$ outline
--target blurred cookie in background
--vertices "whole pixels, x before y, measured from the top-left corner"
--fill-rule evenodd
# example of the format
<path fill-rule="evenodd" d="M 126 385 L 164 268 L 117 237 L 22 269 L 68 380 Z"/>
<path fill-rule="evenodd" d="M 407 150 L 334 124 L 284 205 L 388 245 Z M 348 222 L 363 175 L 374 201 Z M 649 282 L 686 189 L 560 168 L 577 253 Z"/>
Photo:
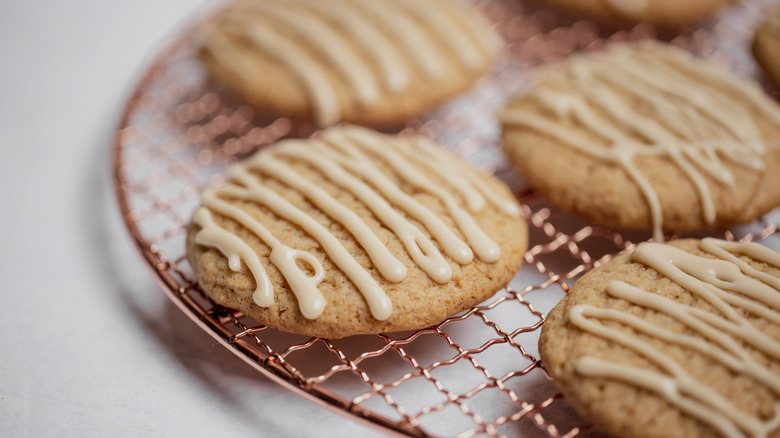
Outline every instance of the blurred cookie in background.
<path fill-rule="evenodd" d="M 711 17 L 726 5 L 736 3 L 736 0 L 543 0 L 536 0 L 540 4 L 557 8 L 568 13 L 592 19 L 601 23 L 613 25 L 631 25 L 641 23 L 646 23 L 663 28 L 675 28 L 701 22 Z"/>
<path fill-rule="evenodd" d="M 323 127 L 343 121 L 375 125 L 389 125 L 415 117 L 445 100 L 470 88 L 476 80 L 490 70 L 503 47 L 503 41 L 486 18 L 472 5 L 452 0 L 383 0 L 361 1 L 339 0 L 243 0 L 232 4 L 217 14 L 203 29 L 201 57 L 213 79 L 243 100 L 270 114 L 304 119 Z"/>
<path fill-rule="evenodd" d="M 626 229 L 651 229 L 658 240 L 663 240 L 663 231 L 688 231 L 714 228 L 749 222 L 780 204 L 780 105 L 765 94 L 755 82 L 734 76 L 715 65 L 668 44 L 651 41 L 614 44 L 603 51 L 575 54 L 562 63 L 544 67 L 538 71 L 539 80 L 525 93 L 511 98 L 499 116 L 503 126 L 503 146 L 511 161 L 532 185 L 559 206 L 598 223 Z"/>

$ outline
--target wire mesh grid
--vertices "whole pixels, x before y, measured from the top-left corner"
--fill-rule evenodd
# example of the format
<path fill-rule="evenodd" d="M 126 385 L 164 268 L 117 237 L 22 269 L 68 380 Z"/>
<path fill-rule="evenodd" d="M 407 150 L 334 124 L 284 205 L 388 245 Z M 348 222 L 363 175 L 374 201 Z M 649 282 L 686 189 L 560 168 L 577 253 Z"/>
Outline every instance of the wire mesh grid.
<path fill-rule="evenodd" d="M 153 60 L 128 103 L 115 139 L 114 169 L 117 195 L 125 223 L 139 251 L 172 301 L 201 327 L 260 372 L 308 398 L 393 434 L 416 436 L 537 436 L 570 437 L 592 432 L 561 397 L 544 372 L 536 345 L 545 314 L 562 298 L 579 275 L 650 237 L 649 233 L 619 231 L 588 224 L 561 211 L 532 191 L 507 166 L 498 146 L 499 129 L 494 114 L 508 96 L 526 86 L 534 66 L 555 61 L 570 52 L 600 47 L 606 41 L 660 37 L 714 60 L 741 75 L 758 76 L 747 51 L 751 31 L 767 1 L 748 2 L 730 10 L 706 27 L 663 36 L 647 26 L 605 31 L 587 21 L 573 19 L 514 0 L 478 1 L 508 42 L 507 57 L 475 89 L 401 129 L 433 137 L 473 163 L 501 176 L 515 189 L 531 234 L 524 266 L 509 286 L 481 305 L 424 330 L 331 340 L 281 333 L 211 301 L 201 292 L 184 256 L 184 240 L 189 217 L 198 204 L 198 193 L 206 186 L 223 181 L 226 167 L 280 138 L 313 134 L 315 127 L 284 118 L 269 119 L 213 90 L 196 58 L 197 47 L 192 29 L 184 31 Z M 752 224 L 707 234 L 733 239 L 760 240 L 778 246 L 779 209 Z"/>

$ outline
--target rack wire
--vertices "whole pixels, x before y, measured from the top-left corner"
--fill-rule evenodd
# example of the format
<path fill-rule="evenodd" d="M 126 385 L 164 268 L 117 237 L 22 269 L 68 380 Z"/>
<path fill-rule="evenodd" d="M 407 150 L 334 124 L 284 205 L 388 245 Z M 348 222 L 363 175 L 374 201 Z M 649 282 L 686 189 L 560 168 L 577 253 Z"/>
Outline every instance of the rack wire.
<path fill-rule="evenodd" d="M 666 35 L 642 25 L 624 29 L 603 30 L 592 23 L 513 0 L 477 1 L 508 42 L 507 54 L 497 68 L 471 91 L 401 129 L 432 137 L 475 164 L 504 178 L 516 192 L 531 234 L 524 265 L 509 286 L 480 305 L 423 330 L 332 340 L 293 335 L 267 328 L 236 311 L 216 305 L 200 290 L 184 255 L 186 227 L 203 187 L 222 182 L 228 166 L 280 138 L 311 135 L 315 127 L 284 118 L 265 119 L 246 106 L 220 94 L 208 81 L 198 61 L 193 27 L 184 30 L 153 59 L 128 102 L 115 138 L 113 165 L 116 193 L 125 224 L 142 257 L 170 299 L 199 326 L 265 376 L 315 402 L 391 434 L 406 436 L 530 436 L 573 437 L 593 432 L 560 395 L 542 369 L 536 345 L 544 317 L 581 274 L 649 238 L 649 233 L 620 231 L 589 224 L 563 212 L 532 191 L 508 167 L 498 145 L 499 129 L 494 115 L 508 96 L 525 88 L 533 67 L 560 59 L 572 51 L 598 48 L 606 41 L 659 37 L 723 64 L 737 74 L 760 77 L 748 53 L 750 32 L 768 1 L 752 1 L 728 10 L 707 26 Z M 740 227 L 705 234 L 731 239 L 758 240 L 780 248 L 780 208 L 757 221 Z"/>

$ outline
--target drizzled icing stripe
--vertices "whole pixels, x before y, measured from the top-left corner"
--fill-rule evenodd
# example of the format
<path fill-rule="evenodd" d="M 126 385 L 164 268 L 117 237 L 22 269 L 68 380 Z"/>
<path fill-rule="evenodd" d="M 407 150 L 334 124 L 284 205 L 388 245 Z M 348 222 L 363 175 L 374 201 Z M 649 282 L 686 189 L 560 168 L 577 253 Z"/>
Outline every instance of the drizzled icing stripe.
<path fill-rule="evenodd" d="M 279 37 L 277 33 L 268 28 L 254 26 L 246 31 L 245 37 L 254 44 L 266 47 L 265 52 L 282 65 L 294 72 L 308 72 L 296 75 L 311 98 L 311 103 L 316 114 L 321 114 L 318 120 L 322 123 L 332 123 L 336 121 L 332 114 L 335 108 L 339 107 L 339 101 L 329 82 L 323 67 L 309 57 L 307 53 L 296 44 Z M 261 69 L 249 60 L 245 60 L 239 49 L 226 37 L 217 32 L 212 30 L 203 45 L 210 48 L 209 53 L 218 59 L 220 63 L 228 66 L 246 82 L 251 83 L 257 74 L 261 74 Z"/>
<path fill-rule="evenodd" d="M 675 333 L 626 311 L 599 308 L 582 304 L 572 307 L 567 314 L 570 322 L 576 327 L 633 351 L 652 363 L 655 369 L 647 369 L 588 356 L 580 358 L 575 364 L 575 369 L 580 375 L 618 380 L 656 394 L 689 415 L 710 426 L 724 436 L 743 437 L 765 437 L 780 426 L 780 403 L 775 403 L 773 416 L 765 420 L 738 409 L 728 398 L 698 381 L 662 350 L 635 336 L 616 328 L 615 323 L 647 336 L 703 354 L 737 374 L 744 376 L 764 386 L 780 400 L 780 377 L 763 361 L 759 361 L 746 346 L 758 351 L 776 363 L 780 360 L 780 342 L 765 334 L 737 309 L 759 316 L 780 326 L 780 279 L 755 269 L 737 256 L 744 255 L 780 269 L 780 254 L 755 243 L 738 243 L 709 238 L 700 241 L 699 248 L 716 258 L 697 256 L 671 246 L 646 242 L 639 245 L 632 256 L 632 261 L 644 264 L 683 287 L 693 295 L 707 302 L 713 310 L 702 310 L 619 281 L 608 282 L 606 291 L 609 296 L 668 316 L 686 327 L 688 333 Z"/>
<path fill-rule="evenodd" d="M 378 238 L 362 220 L 359 216 L 341 204 L 326 192 L 315 184 L 307 180 L 295 177 L 295 171 L 278 159 L 270 156 L 265 156 L 260 160 L 254 160 L 251 164 L 251 168 L 276 179 L 293 188 L 304 195 L 307 199 L 320 209 L 353 231 L 356 239 L 367 251 L 370 258 L 385 279 L 394 282 L 400 282 L 406 277 L 407 271 L 403 264 L 392 256 L 388 249 L 381 242 Z"/>
<path fill-rule="evenodd" d="M 285 4 L 271 1 L 264 1 L 251 4 L 252 11 L 256 11 L 260 14 L 243 15 L 235 19 L 247 21 L 243 24 L 252 32 L 257 27 L 254 23 L 260 15 L 272 22 L 276 22 L 281 25 L 285 32 L 291 32 L 307 45 L 313 46 L 320 55 L 326 60 L 328 64 L 334 66 L 338 74 L 342 76 L 343 80 L 352 84 L 359 101 L 363 103 L 370 103 L 378 98 L 378 87 L 374 76 L 367 65 L 362 61 L 354 51 L 340 50 L 348 43 L 338 31 L 323 21 L 310 14 L 299 13 Z M 280 32 L 277 38 L 283 38 Z M 298 68 L 305 68 L 301 64 Z"/>
<path fill-rule="evenodd" d="M 734 178 L 726 165 L 725 160 L 761 172 L 765 166 L 763 157 L 767 149 L 759 128 L 742 105 L 736 105 L 728 93 L 737 94 L 740 100 L 780 124 L 780 110 L 754 86 L 730 78 L 727 74 L 672 47 L 652 46 L 623 47 L 615 46 L 606 54 L 572 57 L 568 71 L 557 76 L 566 80 L 565 88 L 557 88 L 543 80 L 528 96 L 536 101 L 546 110 L 542 114 L 508 106 L 499 117 L 505 124 L 538 131 L 590 156 L 622 167 L 639 188 L 649 207 L 655 240 L 663 241 L 663 212 L 654 188 L 634 163 L 636 157 L 653 155 L 668 157 L 691 181 L 698 195 L 706 223 L 714 223 L 717 214 L 713 199 L 705 179 L 705 174 L 722 184 L 734 185 Z M 580 125 L 578 129 L 562 129 L 557 120 L 571 117 Z M 618 96 L 617 91 L 639 101 L 630 106 Z M 597 111 L 607 116 L 598 116 Z"/>
<path fill-rule="evenodd" d="M 237 56 L 252 56 L 251 51 L 255 50 L 272 57 L 284 65 L 292 76 L 301 83 L 314 107 L 315 121 L 321 125 L 332 125 L 341 119 L 341 104 L 331 91 L 336 81 L 351 90 L 361 105 L 371 105 L 389 92 L 397 92 L 409 86 L 411 77 L 418 73 L 430 78 L 440 78 L 448 73 L 448 67 L 453 62 L 468 71 L 480 70 L 500 49 L 499 38 L 486 20 L 471 16 L 456 2 L 397 0 L 376 1 L 332 0 L 325 2 L 318 0 L 257 0 L 241 2 L 228 9 L 214 27 L 208 30 L 204 43 L 210 53 L 248 83 L 254 82 L 256 69 L 230 58 Z M 337 73 L 332 76 L 327 73 L 331 69 Z"/>
<path fill-rule="evenodd" d="M 324 277 L 322 262 L 309 253 L 286 246 L 268 231 L 261 222 L 236 204 L 242 200 L 261 205 L 277 216 L 297 226 L 318 242 L 329 258 L 354 284 L 367 301 L 372 314 L 378 320 L 388 319 L 392 312 L 391 300 L 370 274 L 326 227 L 258 179 L 257 175 L 273 179 L 299 194 L 332 220 L 344 227 L 364 250 L 381 276 L 391 282 L 400 282 L 407 276 L 406 268 L 362 219 L 298 170 L 292 163 L 303 164 L 358 200 L 389 230 L 397 237 L 414 263 L 437 283 L 448 283 L 452 277 L 452 269 L 444 254 L 459 264 L 472 263 L 474 256 L 487 263 L 496 262 L 500 256 L 499 246 L 479 228 L 469 212 L 479 212 L 489 204 L 506 215 L 519 216 L 519 208 L 510 206 L 513 202 L 496 193 L 470 169 L 465 169 L 457 160 L 428 143 L 421 146 L 426 152 L 416 156 L 411 150 L 424 140 L 403 140 L 355 127 L 341 127 L 323 131 L 321 140 L 285 140 L 230 168 L 228 183 L 205 190 L 193 219 L 201 228 L 194 237 L 197 243 L 215 248 L 228 258 L 230 270 L 239 271 L 243 260 L 256 282 L 253 300 L 263 308 L 273 304 L 273 287 L 259 257 L 247 243 L 215 221 L 213 214 L 232 219 L 271 248 L 270 263 L 277 267 L 297 298 L 302 314 L 309 319 L 319 317 L 326 305 L 318 286 Z M 453 230 L 436 213 L 401 190 L 395 181 L 376 166 L 379 161 L 398 179 L 439 199 L 456 225 Z M 425 161 L 434 161 L 444 168 L 441 174 L 462 172 L 465 177 L 454 184 L 447 178 L 443 187 L 427 177 Z M 453 193 L 457 193 L 469 207 L 462 208 Z"/>
<path fill-rule="evenodd" d="M 483 52 L 480 44 L 472 39 L 468 33 L 464 32 L 462 26 L 445 13 L 441 13 L 441 9 L 445 9 L 444 4 L 437 8 L 435 6 L 436 13 L 431 13 L 431 7 L 425 2 L 421 2 L 417 0 L 394 0 L 409 12 L 418 22 L 425 23 L 425 26 L 431 29 L 435 35 L 444 35 L 447 37 L 442 39 L 451 53 L 457 53 L 463 65 L 471 69 L 476 69 L 488 60 Z"/>
<path fill-rule="evenodd" d="M 480 260 L 490 263 L 497 261 L 500 256 L 499 246 L 489 238 L 478 226 L 472 217 L 463 209 L 449 192 L 441 188 L 422 173 L 415 170 L 408 165 L 410 157 L 403 157 L 388 149 L 384 143 L 375 138 L 371 139 L 364 138 L 361 146 L 365 149 L 380 157 L 387 164 L 404 180 L 416 188 L 432 195 L 440 200 L 456 223 L 461 232 L 465 235 L 467 243 L 476 253 Z M 363 164 L 357 165 L 349 165 L 353 171 L 365 174 L 372 171 L 369 159 L 348 142 L 340 142 L 337 147 L 345 149 L 348 154 Z M 422 213 L 416 214 L 412 211 L 410 212 L 415 216 L 423 215 L 425 211 L 420 204 L 414 209 Z M 463 263 L 471 262 L 470 256 Z M 382 187 L 383 192 L 388 190 Z M 389 183 L 385 185 L 392 187 Z"/>
<path fill-rule="evenodd" d="M 306 5 L 317 13 L 331 21 L 354 43 L 361 45 L 362 52 L 371 57 L 370 63 L 376 64 L 381 74 L 380 79 L 384 81 L 384 86 L 394 92 L 403 89 L 408 85 L 409 77 L 409 71 L 404 67 L 403 56 L 393 41 L 366 20 L 351 19 L 349 15 L 342 13 L 343 9 L 333 8 L 329 3 L 321 2 L 310 2 Z"/>
<path fill-rule="evenodd" d="M 432 234 L 441 241 L 446 253 L 458 263 L 466 264 L 472 261 L 472 252 L 464 242 L 460 241 L 450 229 L 435 215 L 401 190 L 369 163 L 363 163 L 367 169 L 326 152 L 321 156 L 311 156 L 309 148 L 296 149 L 286 148 L 283 155 L 305 162 L 324 174 L 332 181 L 352 194 L 369 208 L 401 241 L 412 259 L 433 279 L 442 284 L 450 280 L 452 274 L 451 267 L 438 251 L 432 241 L 418 228 L 408 221 L 392 206 L 391 202 L 395 203 L 402 209 L 430 228 Z M 346 169 L 362 177 L 374 179 L 385 199 L 376 196 L 376 192 L 366 183 L 344 171 Z"/>

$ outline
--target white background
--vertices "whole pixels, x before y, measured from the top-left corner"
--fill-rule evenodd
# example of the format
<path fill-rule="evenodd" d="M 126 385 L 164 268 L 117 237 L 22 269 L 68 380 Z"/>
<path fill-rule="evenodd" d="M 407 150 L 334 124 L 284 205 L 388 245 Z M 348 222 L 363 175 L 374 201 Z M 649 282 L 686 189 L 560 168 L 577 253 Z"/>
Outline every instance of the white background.
<path fill-rule="evenodd" d="M 124 101 L 157 46 L 189 20 L 205 2 L 198 0 L 139 0 L 128 2 L 88 0 L 54 1 L 0 1 L 0 294 L 0 436 L 36 437 L 49 436 L 248 436 L 369 436 L 377 433 L 301 398 L 260 375 L 215 342 L 167 301 L 135 252 L 121 222 L 110 182 L 110 147 Z"/>

